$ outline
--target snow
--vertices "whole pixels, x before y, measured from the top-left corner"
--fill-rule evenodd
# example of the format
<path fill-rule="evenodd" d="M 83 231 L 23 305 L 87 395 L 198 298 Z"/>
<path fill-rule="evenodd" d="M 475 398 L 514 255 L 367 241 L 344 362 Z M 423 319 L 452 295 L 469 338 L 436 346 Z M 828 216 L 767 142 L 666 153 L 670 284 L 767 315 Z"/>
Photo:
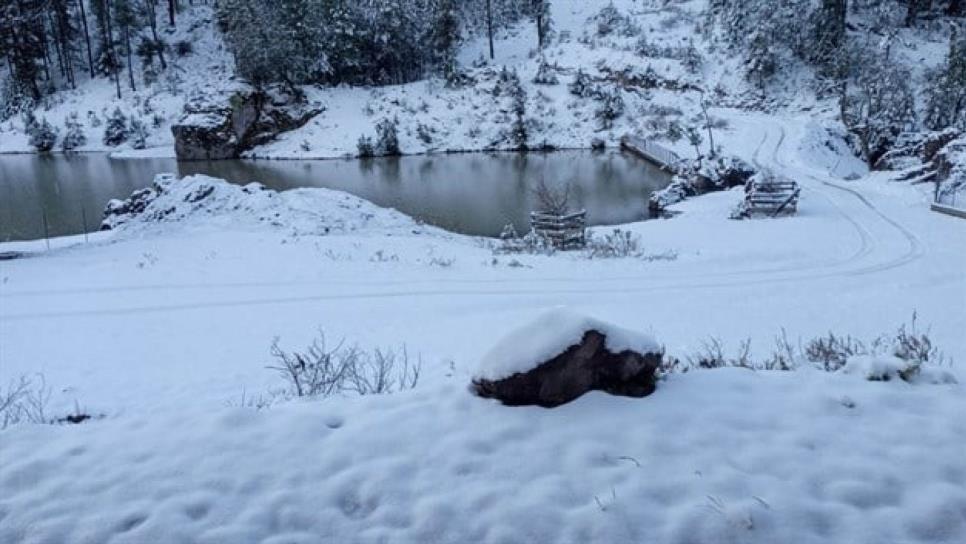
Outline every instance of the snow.
<path fill-rule="evenodd" d="M 871 381 L 887 381 L 902 380 L 915 383 L 946 384 L 957 383 L 952 373 L 944 369 L 927 366 L 921 367 L 917 370 L 912 363 L 894 356 L 880 354 L 878 355 L 863 355 L 850 358 L 842 369 L 842 373 L 857 375 Z"/>
<path fill-rule="evenodd" d="M 447 233 L 342 193 L 317 189 L 278 192 L 232 186 L 201 175 L 171 182 L 148 214 L 175 209 L 159 221 L 138 220 L 85 237 L 0 244 L 0 251 L 25 251 L 25 258 L 0 262 L 0 383 L 41 372 L 53 390 L 48 413 L 57 417 L 79 409 L 101 417 L 80 425 L 21 425 L 0 431 L 0 543 L 155 542 L 408 542 L 905 543 L 966 542 L 966 399 L 962 363 L 966 358 L 966 250 L 963 220 L 929 212 L 927 188 L 886 182 L 886 174 L 868 174 L 827 127 L 830 113 L 803 92 L 789 102 L 808 111 L 762 114 L 727 108 L 713 110 L 731 125 L 719 138 L 725 151 L 801 183 L 799 214 L 783 219 L 728 220 L 742 191 L 719 192 L 675 204 L 676 218 L 623 225 L 652 254 L 675 252 L 677 260 L 589 259 L 574 254 L 494 256 L 490 241 Z M 924 367 L 915 382 L 867 380 L 905 367 L 887 356 L 851 359 L 845 372 L 710 370 L 668 376 L 651 396 L 637 400 L 593 392 L 557 409 L 509 408 L 474 397 L 466 387 L 479 372 L 509 364 L 520 351 L 489 351 L 500 337 L 523 336 L 532 350 L 557 349 L 599 318 L 622 345 L 653 343 L 641 330 L 658 337 L 672 356 L 685 357 L 710 336 L 723 338 L 728 349 L 751 337 L 753 358 L 766 357 L 782 328 L 792 342 L 834 332 L 872 339 L 906 321 L 915 310 L 954 367 Z M 497 132 L 492 98 L 479 89 L 445 90 L 422 82 L 379 90 L 310 90 L 328 109 L 306 127 L 254 152 L 258 157 L 347 154 L 381 116 L 429 107 L 412 121 L 432 124 L 447 136 L 440 148 L 477 149 Z M 302 349 L 323 327 L 328 337 L 368 347 L 404 347 L 424 364 L 417 388 L 393 395 L 289 401 L 257 411 L 245 402 L 281 386 L 267 349 L 276 335 L 285 349 Z M 563 75 L 560 86 L 540 89 L 552 99 L 540 137 L 561 145 L 585 145 L 592 136 L 613 139 L 644 122 L 631 116 L 601 134 L 589 114 L 593 103 L 570 105 Z M 576 39 L 599 3 L 554 1 L 556 28 L 574 33 L 547 53 L 564 67 L 591 66 L 615 54 L 608 45 L 588 46 Z M 183 86 L 199 92 L 226 72 L 213 69 L 228 59 L 200 25 Z M 517 67 L 527 88 L 538 61 L 527 54 L 535 39 L 532 28 L 522 25 L 497 42 L 498 63 Z M 646 31 L 654 42 L 677 44 L 695 29 L 688 16 L 703 2 L 673 3 L 680 22 L 657 10 Z M 52 122 L 71 112 L 114 107 L 109 81 L 85 85 L 48 112 Z M 648 99 L 627 95 L 628 111 L 654 103 L 695 111 L 694 94 L 654 91 Z M 703 77 L 739 89 L 735 60 L 710 56 Z M 139 155 L 172 153 L 168 118 Z M 0 135 L 0 151 L 26 150 L 26 138 L 6 125 Z M 175 116 L 185 98 L 159 95 L 154 105 Z M 914 55 L 918 41 L 904 29 L 899 54 Z M 404 150 L 429 150 L 413 134 L 401 131 Z M 914 57 L 926 66 L 942 53 L 935 43 Z M 648 12 L 650 4 L 619 0 L 620 9 Z M 195 7 L 184 18 L 203 22 L 207 8 Z M 479 40 L 463 52 L 474 60 L 485 47 Z M 677 74 L 678 67 L 654 61 L 656 71 Z M 89 151 L 101 146 L 98 134 L 88 132 Z M 204 187 L 213 191 L 195 203 L 188 197 Z"/>
<path fill-rule="evenodd" d="M 632 351 L 643 354 L 660 352 L 660 345 L 648 335 L 627 329 L 574 312 L 562 306 L 544 312 L 529 322 L 517 328 L 498 341 L 481 359 L 475 377 L 491 380 L 497 380 L 528 371 L 562 353 L 569 347 L 579 344 L 585 333 L 592 330 L 602 333 L 605 337 L 605 347 L 613 353 Z"/>
<path fill-rule="evenodd" d="M 207 178 L 175 181 L 170 204 L 179 206 L 180 221 L 138 222 L 91 238 L 55 239 L 48 253 L 42 241 L 1 244 L 0 250 L 28 250 L 29 257 L 0 264 L 0 382 L 42 371 L 52 388 L 51 415 L 81 410 L 105 417 L 76 426 L 19 426 L 0 431 L 0 542 L 343 542 L 347 541 L 508 542 L 961 542 L 966 536 L 965 396 L 961 385 L 867 381 L 864 376 L 803 370 L 783 373 L 727 369 L 672 375 L 647 399 L 620 398 L 594 392 L 555 410 L 504 407 L 475 397 L 466 389 L 492 342 L 557 304 L 632 331 L 654 331 L 674 357 L 692 353 L 708 335 L 724 338 L 728 348 L 751 336 L 754 357 L 764 357 L 782 327 L 793 341 L 836 332 L 869 339 L 893 330 L 916 310 L 937 345 L 954 361 L 966 361 L 966 282 L 961 220 L 928 212 L 917 188 L 870 179 L 845 182 L 814 161 L 812 119 L 725 112 L 734 129 L 727 151 L 796 179 L 804 186 L 799 215 L 779 220 L 732 221 L 727 218 L 741 191 L 715 193 L 676 205 L 677 218 L 620 226 L 641 237 L 648 252 L 677 251 L 678 260 L 588 259 L 566 254 L 495 256 L 483 240 L 439 232 L 337 192 L 313 190 L 247 195 Z M 402 346 L 423 361 L 422 379 L 414 390 L 387 396 L 343 397 L 281 403 L 260 411 L 238 405 L 281 385 L 267 351 L 276 334 L 287 350 L 306 346 L 321 325 L 329 337 L 369 346 Z M 208 204 L 183 208 L 183 196 L 204 183 L 216 187 Z M 357 227 L 319 232 L 329 217 Z M 279 213 L 280 227 L 256 220 L 264 212 Z M 963 384 L 962 367 L 946 369 Z"/>

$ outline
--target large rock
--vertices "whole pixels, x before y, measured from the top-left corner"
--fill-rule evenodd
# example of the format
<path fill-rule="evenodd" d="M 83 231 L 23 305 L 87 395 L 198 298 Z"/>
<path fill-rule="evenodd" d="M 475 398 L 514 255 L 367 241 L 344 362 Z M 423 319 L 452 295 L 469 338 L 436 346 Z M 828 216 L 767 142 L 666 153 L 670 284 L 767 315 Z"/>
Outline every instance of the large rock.
<path fill-rule="evenodd" d="M 643 397 L 655 391 L 655 372 L 660 365 L 662 357 L 661 348 L 649 337 L 564 311 L 555 310 L 507 337 L 485 357 L 472 384 L 474 391 L 482 397 L 494 398 L 510 406 L 531 405 L 554 407 L 569 402 L 592 390 L 598 390 L 620 396 Z M 532 361 L 526 362 L 527 353 Z"/>
<path fill-rule="evenodd" d="M 208 101 L 188 103 L 185 107 L 185 115 L 172 128 L 178 160 L 210 160 L 238 158 L 243 152 L 270 141 L 282 133 L 299 128 L 325 109 L 320 105 L 307 103 L 303 98 L 278 89 L 261 90 L 244 88 L 227 95 L 223 103 Z"/>

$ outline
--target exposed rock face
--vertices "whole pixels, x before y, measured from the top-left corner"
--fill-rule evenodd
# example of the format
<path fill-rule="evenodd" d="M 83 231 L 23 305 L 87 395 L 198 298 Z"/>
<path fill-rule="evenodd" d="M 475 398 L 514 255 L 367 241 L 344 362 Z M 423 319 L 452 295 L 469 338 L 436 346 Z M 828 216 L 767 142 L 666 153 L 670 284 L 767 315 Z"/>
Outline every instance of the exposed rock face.
<path fill-rule="evenodd" d="M 178 160 L 211 160 L 237 158 L 245 151 L 270 141 L 282 133 L 299 128 L 325 109 L 320 105 L 306 103 L 303 98 L 291 95 L 279 89 L 260 90 L 244 89 L 233 92 L 226 100 L 227 104 L 193 103 L 185 105 L 185 114 L 178 123 L 172 126 Z"/>
<path fill-rule="evenodd" d="M 636 397 L 643 397 L 655 391 L 655 371 L 659 367 L 662 357 L 660 353 L 637 353 L 633 351 L 611 352 L 606 348 L 606 335 L 596 330 L 589 330 L 583 336 L 579 344 L 571 346 L 560 354 L 526 372 L 514 374 L 499 380 L 476 378 L 473 382 L 473 389 L 482 397 L 495 398 L 510 406 L 531 405 L 554 407 L 571 401 L 592 390 L 600 390 L 616 395 Z"/>

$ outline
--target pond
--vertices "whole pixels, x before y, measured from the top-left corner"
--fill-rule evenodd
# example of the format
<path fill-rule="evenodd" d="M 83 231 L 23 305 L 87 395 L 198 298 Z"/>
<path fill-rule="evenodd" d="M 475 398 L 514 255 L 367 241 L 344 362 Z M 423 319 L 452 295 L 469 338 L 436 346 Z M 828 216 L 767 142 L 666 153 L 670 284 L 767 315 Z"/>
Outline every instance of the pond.
<path fill-rule="evenodd" d="M 82 154 L 70 156 L 0 155 L 0 241 L 44 238 L 46 228 L 51 237 L 80 233 L 97 229 L 107 200 L 128 197 L 134 190 L 149 186 L 156 173 L 205 174 L 241 184 L 257 181 L 276 191 L 304 187 L 321 187 L 345 191 L 385 207 L 391 207 L 426 222 L 459 233 L 497 237 L 507 223 L 513 223 L 520 232 L 526 232 L 528 213 L 534 206 L 533 188 L 543 179 L 549 186 L 570 184 L 573 205 L 586 209 L 590 225 L 618 224 L 648 218 L 647 199 L 651 191 L 667 186 L 671 177 L 648 162 L 617 150 L 597 152 L 583 150 L 540 153 L 475 153 L 414 156 L 360 160 L 345 159 L 302 161 L 247 160 L 179 162 L 173 159 L 112 159 L 104 154 Z"/>

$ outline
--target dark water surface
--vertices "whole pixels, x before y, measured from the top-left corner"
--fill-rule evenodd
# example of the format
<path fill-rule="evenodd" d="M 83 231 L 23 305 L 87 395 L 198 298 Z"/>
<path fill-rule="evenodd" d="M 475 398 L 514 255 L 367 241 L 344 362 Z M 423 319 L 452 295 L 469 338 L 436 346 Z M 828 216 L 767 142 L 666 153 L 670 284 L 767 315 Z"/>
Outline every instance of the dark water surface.
<path fill-rule="evenodd" d="M 543 178 L 550 184 L 570 183 L 574 204 L 587 209 L 589 224 L 616 224 L 647 218 L 647 195 L 669 184 L 669 176 L 647 162 L 613 149 L 604 152 L 578 151 L 521 154 L 511 153 L 475 153 L 355 160 L 283 161 L 249 160 L 182 162 L 171 159 L 112 159 L 104 154 L 83 154 L 71 156 L 0 155 L 0 241 L 43 238 L 45 214 L 50 237 L 82 233 L 86 223 L 88 230 L 96 230 L 108 199 L 128 197 L 132 191 L 148 186 L 157 172 L 175 172 L 180 175 L 205 174 L 242 184 L 255 181 L 277 190 L 305 187 L 321 187 L 345 191 L 452 231 L 474 235 L 497 236 L 506 224 L 513 222 L 522 233 L 526 231 L 528 213 L 533 207 L 533 188 Z"/>

